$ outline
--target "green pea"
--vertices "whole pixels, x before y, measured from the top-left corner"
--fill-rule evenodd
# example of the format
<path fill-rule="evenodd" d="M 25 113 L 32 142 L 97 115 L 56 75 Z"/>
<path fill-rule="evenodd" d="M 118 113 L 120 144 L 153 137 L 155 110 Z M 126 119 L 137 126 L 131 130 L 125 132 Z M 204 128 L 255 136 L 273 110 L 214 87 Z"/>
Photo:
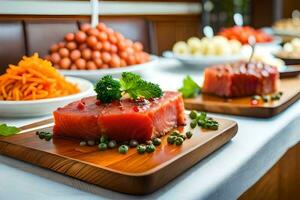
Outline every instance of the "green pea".
<path fill-rule="evenodd" d="M 169 135 L 174 136 L 179 136 L 180 134 L 181 133 L 177 130 L 174 131 Z"/>
<path fill-rule="evenodd" d="M 192 119 L 196 119 L 198 114 L 197 111 L 194 110 L 190 112 L 189 117 Z"/>
<path fill-rule="evenodd" d="M 105 143 L 100 143 L 98 146 L 99 150 L 102 151 L 106 150 L 107 148 L 107 144 Z"/>
<path fill-rule="evenodd" d="M 95 145 L 95 141 L 93 140 L 88 140 L 87 143 L 88 146 L 94 146 Z"/>
<path fill-rule="evenodd" d="M 109 141 L 108 136 L 104 135 L 102 135 L 100 139 L 100 143 L 106 143 L 106 145 Z"/>
<path fill-rule="evenodd" d="M 156 149 L 154 145 L 152 144 L 150 144 L 146 146 L 146 152 L 151 153 L 155 151 Z"/>
<path fill-rule="evenodd" d="M 260 100 L 261 98 L 262 97 L 258 95 L 255 95 L 251 98 L 254 100 Z"/>
<path fill-rule="evenodd" d="M 140 154 L 144 154 L 146 151 L 146 146 L 144 145 L 138 145 L 137 148 L 137 152 Z"/>
<path fill-rule="evenodd" d="M 159 146 L 161 143 L 161 139 L 159 138 L 154 138 L 152 141 L 155 146 Z"/>
<path fill-rule="evenodd" d="M 198 121 L 194 120 L 190 123 L 190 127 L 193 129 L 197 126 L 197 122 Z"/>
<path fill-rule="evenodd" d="M 133 139 L 131 139 L 129 143 L 129 146 L 132 147 L 136 147 L 138 145 L 138 141 Z"/>
<path fill-rule="evenodd" d="M 128 146 L 123 144 L 124 145 L 120 145 L 118 149 L 119 153 L 124 154 L 126 154 L 128 151 L 129 147 Z"/>
<path fill-rule="evenodd" d="M 111 140 L 110 142 L 109 140 L 108 147 L 111 148 L 115 148 L 117 146 L 117 142 L 115 140 Z"/>
<path fill-rule="evenodd" d="M 270 99 L 271 98 L 267 95 L 263 95 L 262 98 L 264 102 L 268 102 Z"/>
<path fill-rule="evenodd" d="M 186 137 L 190 139 L 192 137 L 193 133 L 191 131 L 187 131 L 189 132 L 186 132 Z"/>
<path fill-rule="evenodd" d="M 169 144 L 174 144 L 177 137 L 175 136 L 168 136 L 167 141 Z"/>
<path fill-rule="evenodd" d="M 48 141 L 50 141 L 52 138 L 52 134 L 46 134 L 45 136 L 45 140 Z"/>
<path fill-rule="evenodd" d="M 183 141 L 184 141 L 181 137 L 177 137 L 175 141 L 175 144 L 178 146 L 182 145 Z"/>
<path fill-rule="evenodd" d="M 181 137 L 184 141 L 186 138 L 186 136 L 181 134 L 177 137 Z"/>
<path fill-rule="evenodd" d="M 40 139 L 44 139 L 45 138 L 45 134 L 42 132 L 40 132 L 39 137 Z"/>

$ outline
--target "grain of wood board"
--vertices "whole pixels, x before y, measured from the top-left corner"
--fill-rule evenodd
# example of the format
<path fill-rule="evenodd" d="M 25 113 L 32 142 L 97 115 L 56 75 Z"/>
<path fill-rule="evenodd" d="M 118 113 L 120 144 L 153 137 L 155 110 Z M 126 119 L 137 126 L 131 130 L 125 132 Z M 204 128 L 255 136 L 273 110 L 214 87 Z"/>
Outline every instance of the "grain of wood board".
<path fill-rule="evenodd" d="M 205 94 L 202 94 L 195 98 L 185 99 L 185 109 L 193 109 L 203 111 L 234 115 L 254 117 L 267 118 L 272 117 L 282 112 L 295 102 L 300 98 L 300 78 L 292 78 L 288 79 L 282 79 L 280 82 L 280 89 L 278 89 L 284 93 L 279 101 L 272 101 L 265 103 L 262 102 L 257 105 L 251 105 L 251 97 L 237 98 L 227 99 Z"/>
<path fill-rule="evenodd" d="M 55 138 L 48 142 L 39 138 L 34 131 L 8 137 L 0 137 L 0 154 L 31 163 L 38 166 L 99 186 L 116 191 L 131 194 L 145 194 L 153 192 L 169 182 L 176 177 L 216 150 L 230 140 L 237 132 L 238 127 L 236 122 L 224 119 L 216 119 L 220 125 L 218 130 L 206 130 L 198 128 L 193 130 L 194 133 L 192 139 L 186 139 L 182 146 L 170 145 L 167 142 L 167 136 L 162 137 L 162 144 L 156 148 L 155 153 L 146 153 L 142 155 L 138 154 L 135 148 L 129 149 L 128 153 L 124 155 L 119 153 L 116 148 L 104 151 L 99 151 L 96 146 L 90 147 L 87 146 L 81 147 L 78 140 L 62 138 Z M 179 127 L 178 130 L 184 132 L 188 130 L 189 126 Z M 43 130 L 48 131 L 52 131 L 52 127 Z"/>

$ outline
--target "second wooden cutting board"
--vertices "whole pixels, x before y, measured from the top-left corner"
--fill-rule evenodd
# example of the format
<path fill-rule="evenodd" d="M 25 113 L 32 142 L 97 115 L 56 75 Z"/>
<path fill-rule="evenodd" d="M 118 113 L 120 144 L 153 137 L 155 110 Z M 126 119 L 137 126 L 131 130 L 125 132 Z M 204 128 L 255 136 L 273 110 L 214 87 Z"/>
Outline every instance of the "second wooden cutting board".
<path fill-rule="evenodd" d="M 185 108 L 187 109 L 211 112 L 236 115 L 254 117 L 266 118 L 274 116 L 282 112 L 289 106 L 295 102 L 300 98 L 300 78 L 292 78 L 288 79 L 282 79 L 280 85 L 280 90 L 284 93 L 279 101 L 273 101 L 266 103 L 261 103 L 257 105 L 251 105 L 251 97 L 226 99 L 210 95 L 202 94 L 195 98 L 185 99 Z"/>

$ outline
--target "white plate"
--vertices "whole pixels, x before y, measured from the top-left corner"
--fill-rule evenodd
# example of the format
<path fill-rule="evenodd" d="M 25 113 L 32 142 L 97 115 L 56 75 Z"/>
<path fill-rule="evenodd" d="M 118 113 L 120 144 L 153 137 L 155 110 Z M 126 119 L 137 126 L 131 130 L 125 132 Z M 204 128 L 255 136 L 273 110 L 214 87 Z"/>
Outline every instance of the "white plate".
<path fill-rule="evenodd" d="M 155 56 L 151 56 L 151 61 L 150 61 L 146 63 L 120 68 L 105 69 L 95 70 L 59 70 L 63 75 L 67 76 L 80 77 L 91 81 L 94 82 L 98 81 L 102 76 L 107 75 L 111 75 L 115 78 L 119 78 L 123 72 L 133 72 L 138 74 L 142 74 L 143 72 L 149 68 L 154 68 L 157 63 L 157 59 L 159 59 Z"/>
<path fill-rule="evenodd" d="M 61 107 L 67 104 L 80 99 L 86 96 L 93 94 L 93 90 L 94 88 L 93 84 L 86 80 L 78 78 L 70 77 L 65 78 L 70 82 L 77 84 L 78 88 L 81 89 L 79 93 L 67 96 L 54 98 L 44 99 L 39 100 L 19 101 L 0 101 L 0 116 L 3 117 L 33 117 L 46 115 L 50 114 L 59 107 Z"/>
<path fill-rule="evenodd" d="M 175 55 L 173 52 L 169 51 L 165 51 L 164 53 L 163 51 L 163 56 L 167 58 L 174 58 L 178 60 L 188 67 L 194 67 L 203 69 L 212 65 L 218 64 L 231 63 L 240 60 L 242 60 L 245 56 L 242 51 L 239 54 L 222 56 L 191 56 L 187 55 L 185 56 L 179 55 Z"/>

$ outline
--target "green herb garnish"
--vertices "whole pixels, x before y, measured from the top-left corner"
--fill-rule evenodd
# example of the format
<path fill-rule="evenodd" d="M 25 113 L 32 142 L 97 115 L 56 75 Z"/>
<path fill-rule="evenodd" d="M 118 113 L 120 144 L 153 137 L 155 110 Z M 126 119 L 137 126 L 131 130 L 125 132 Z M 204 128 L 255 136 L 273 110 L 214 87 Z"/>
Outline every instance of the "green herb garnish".
<path fill-rule="evenodd" d="M 120 80 L 113 79 L 111 75 L 107 75 L 100 79 L 96 85 L 95 90 L 97 94 L 97 99 L 105 103 L 109 103 L 115 100 L 120 100 L 123 95 L 127 94 L 135 100 L 141 97 L 145 98 L 145 99 L 161 97 L 163 93 L 159 85 L 148 82 L 142 79 L 139 75 L 128 72 L 123 72 Z"/>
<path fill-rule="evenodd" d="M 195 97 L 200 94 L 202 88 L 189 76 L 186 76 L 183 81 L 183 86 L 177 91 L 181 92 L 184 98 L 190 98 Z"/>
<path fill-rule="evenodd" d="M 20 132 L 20 129 L 16 127 L 12 126 L 8 126 L 7 124 L 0 124 L 0 136 L 9 136 L 14 135 Z"/>

